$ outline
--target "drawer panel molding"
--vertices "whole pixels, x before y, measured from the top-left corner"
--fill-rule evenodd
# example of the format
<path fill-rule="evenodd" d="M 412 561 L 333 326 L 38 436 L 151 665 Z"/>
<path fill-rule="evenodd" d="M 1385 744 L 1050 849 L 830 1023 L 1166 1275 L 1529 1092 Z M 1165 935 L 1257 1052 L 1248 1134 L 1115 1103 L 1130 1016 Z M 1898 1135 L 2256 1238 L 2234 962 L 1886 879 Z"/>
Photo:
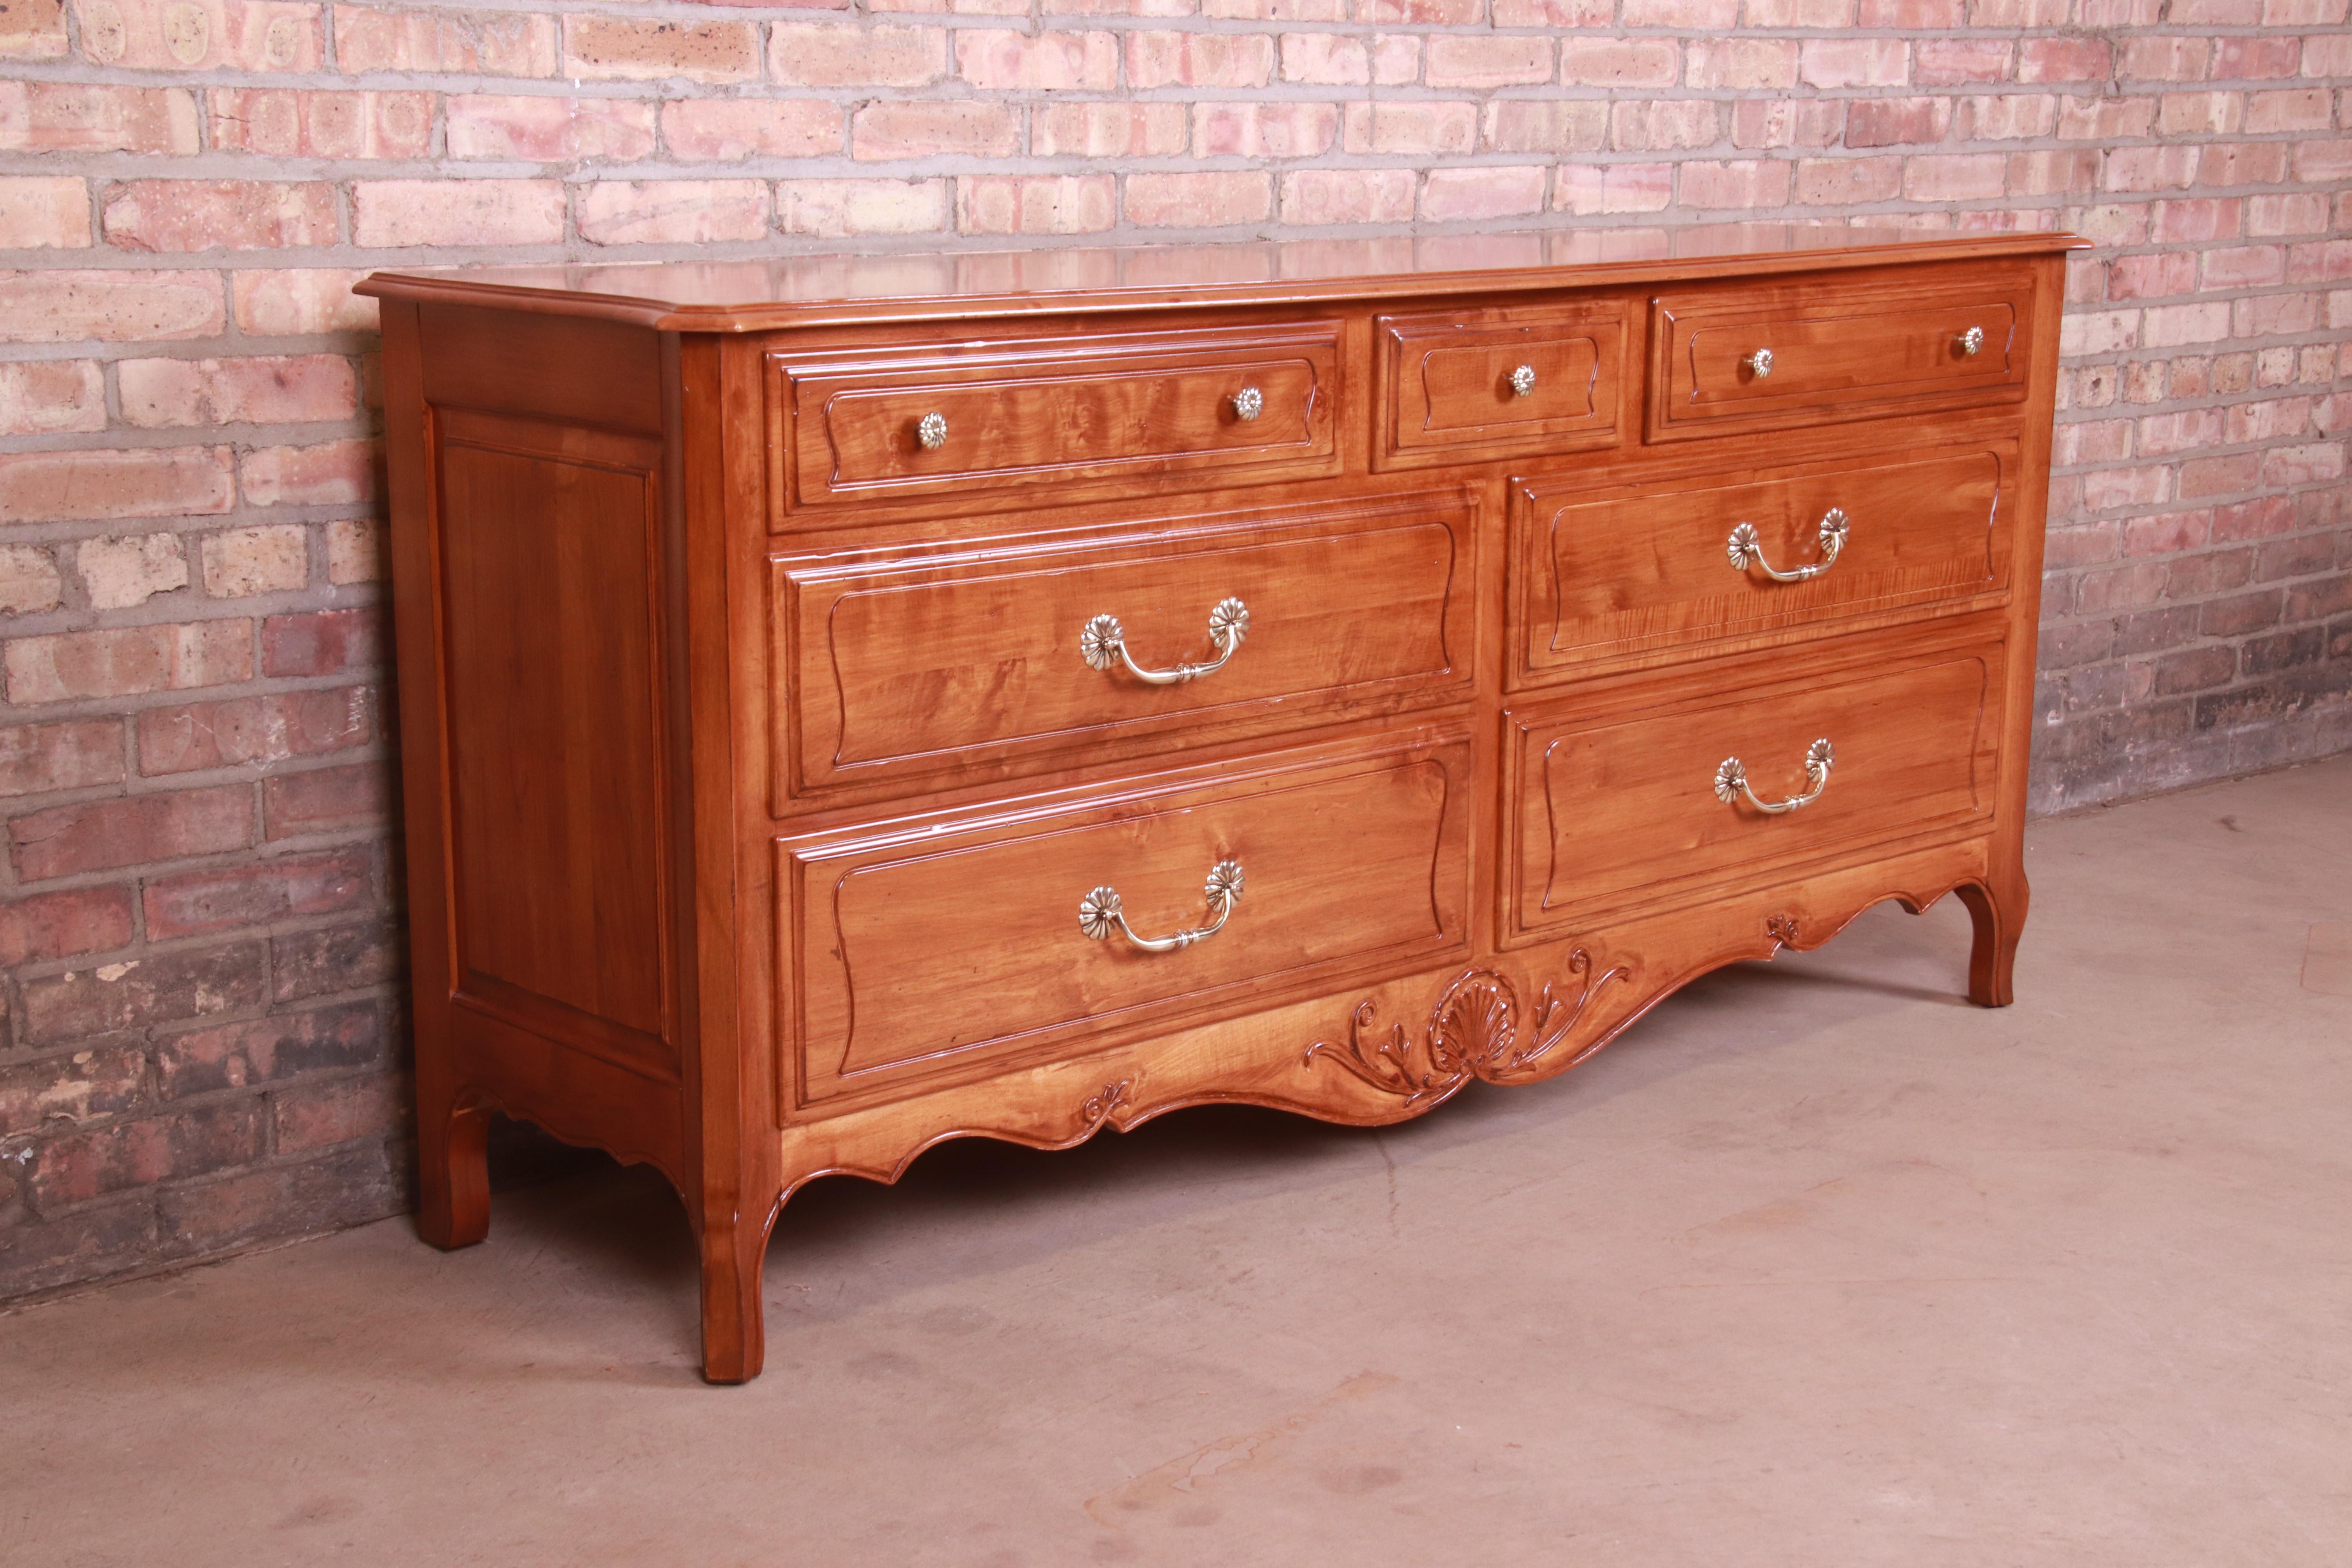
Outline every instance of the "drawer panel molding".
<path fill-rule="evenodd" d="M 1621 439 L 1620 410 L 1628 383 L 1626 304 L 1608 300 L 1574 304 L 1377 317 L 1374 325 L 1381 384 L 1374 467 L 1399 468 L 1614 447 Z"/>
<path fill-rule="evenodd" d="M 781 347 L 767 355 L 776 461 L 772 476 L 778 526 L 818 526 L 797 514 L 855 503 L 958 497 L 977 490 L 1106 481 L 1163 488 L 1335 474 L 1340 329 L 1335 321 L 1315 321 L 1267 327 L 909 344 L 821 356 Z"/>
<path fill-rule="evenodd" d="M 925 777 L 1004 778 L 1082 760 L 1105 761 L 1216 736 L 1237 737 L 1461 700 L 1470 695 L 1475 508 L 1461 489 L 1320 508 L 940 546 L 775 559 L 771 565 L 775 606 L 776 809 L 798 798 Z"/>

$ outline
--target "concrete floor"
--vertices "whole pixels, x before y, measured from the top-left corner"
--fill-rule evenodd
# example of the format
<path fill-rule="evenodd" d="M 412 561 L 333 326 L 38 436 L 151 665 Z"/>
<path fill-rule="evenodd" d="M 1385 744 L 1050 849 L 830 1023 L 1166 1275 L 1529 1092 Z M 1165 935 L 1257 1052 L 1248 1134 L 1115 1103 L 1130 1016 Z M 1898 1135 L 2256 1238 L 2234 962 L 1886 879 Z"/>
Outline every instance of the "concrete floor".
<path fill-rule="evenodd" d="M 2036 900 L 2010 1011 L 1961 1004 L 1968 922 L 1950 902 L 1917 920 L 1884 907 L 1820 952 L 1726 971 L 1683 994 L 1585 1068 L 1533 1089 L 1474 1089 L 1427 1120 L 1376 1135 L 1255 1112 L 1193 1112 L 1063 1155 L 966 1143 L 928 1155 L 898 1189 L 827 1181 L 789 1208 L 770 1261 L 769 1373 L 747 1389 L 706 1389 L 695 1377 L 692 1261 L 678 1208 L 656 1181 L 607 1170 L 501 1197 L 488 1246 L 444 1258 L 399 1223 L 0 1317 L 0 1559 L 13 1564 L 1610 1564 L 1612 1568 L 2347 1563 L 2352 1540 L 2352 757 L 2040 825 L 2030 840 Z"/>

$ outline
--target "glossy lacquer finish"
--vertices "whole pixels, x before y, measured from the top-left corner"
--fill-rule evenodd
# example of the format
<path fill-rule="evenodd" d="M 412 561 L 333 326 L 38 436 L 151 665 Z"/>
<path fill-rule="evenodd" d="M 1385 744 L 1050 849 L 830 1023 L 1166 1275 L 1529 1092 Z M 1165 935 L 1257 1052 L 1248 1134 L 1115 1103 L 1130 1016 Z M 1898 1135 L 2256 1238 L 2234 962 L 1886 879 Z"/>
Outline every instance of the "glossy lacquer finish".
<path fill-rule="evenodd" d="M 684 1196 L 701 1252 L 706 1374 L 734 1383 L 761 1369 L 762 1254 L 790 1193 L 829 1172 L 888 1180 L 939 1139 L 978 1134 L 1055 1148 L 1188 1104 L 1239 1100 L 1367 1126 L 1425 1112 L 1474 1079 L 1521 1084 L 1564 1070 L 1697 973 L 1826 939 L 1871 902 L 1961 897 L 1975 918 L 1970 996 L 2002 1005 L 2027 899 L 2019 850 L 2064 236 L 1906 237 L 1769 226 L 1365 241 L 382 275 L 387 402 L 425 1237 L 450 1247 L 485 1236 L 484 1126 L 495 1110 L 662 1169 Z"/>

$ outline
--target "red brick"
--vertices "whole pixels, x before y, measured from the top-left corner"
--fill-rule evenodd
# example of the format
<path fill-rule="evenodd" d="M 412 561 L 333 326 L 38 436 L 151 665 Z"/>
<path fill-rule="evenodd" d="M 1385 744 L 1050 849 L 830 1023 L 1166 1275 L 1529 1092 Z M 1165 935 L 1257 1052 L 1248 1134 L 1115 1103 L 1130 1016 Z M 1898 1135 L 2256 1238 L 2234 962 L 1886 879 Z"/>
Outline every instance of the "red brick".
<path fill-rule="evenodd" d="M 129 887 L 115 886 L 66 889 L 18 898 L 0 905 L 0 966 L 10 968 L 116 949 L 128 944 L 133 938 L 133 899 Z"/>
<path fill-rule="evenodd" d="M 1379 223 L 1395 224 L 1412 221 L 1418 177 L 1411 169 L 1315 169 L 1284 175 L 1281 191 L 1281 217 L 1285 223 L 1298 226 Z"/>
<path fill-rule="evenodd" d="M 140 772 L 148 777 L 226 766 L 267 763 L 365 746 L 374 739 L 375 694 L 371 688 L 353 686 L 150 709 L 139 713 L 137 723 Z"/>
<path fill-rule="evenodd" d="M 270 677 L 299 677 L 327 675 L 350 669 L 375 668 L 383 662 L 382 612 L 373 608 L 352 608 L 268 616 L 262 625 L 262 671 Z"/>
<path fill-rule="evenodd" d="M 1817 159 L 1801 160 L 1796 165 L 1794 200 L 1801 205 L 1849 205 L 1891 200 L 1900 192 L 1901 160 L 1884 156 L 1880 158 Z"/>
<path fill-rule="evenodd" d="M 0 249 L 85 248 L 92 245 L 89 186 L 82 179 L 67 176 L 0 177 Z"/>
<path fill-rule="evenodd" d="M 251 621 L 239 619 L 173 625 L 120 627 L 14 639 L 5 647 L 7 699 L 19 705 L 224 684 L 251 679 Z"/>
<path fill-rule="evenodd" d="M 43 1216 L 40 1223 L 13 1226 L 7 1233 L 9 1245 L 0 1248 L 0 1298 L 10 1298 L 61 1286 L 76 1285 L 139 1268 L 151 1261 L 154 1247 L 154 1205 L 140 1194 L 121 1201 L 96 1205 L 67 1215 Z"/>
<path fill-rule="evenodd" d="M 453 158 L 566 162 L 594 160 L 632 162 L 651 156 L 656 145 L 655 107 L 652 103 L 614 99 L 569 99 L 542 96 L 467 95 L 450 97 L 444 110 L 448 153 Z M 696 104 L 736 109 L 761 107 L 725 100 L 689 100 L 667 106 L 671 112 Z M 838 143 L 838 110 L 832 113 Z"/>
<path fill-rule="evenodd" d="M 194 252 L 216 248 L 248 249 L 331 245 L 341 237 L 333 187 L 326 183 L 285 184 L 225 180 L 141 180 L 109 186 L 101 220 L 106 241 L 121 248 L 153 252 Z"/>
<path fill-rule="evenodd" d="M 823 100 L 684 100 L 663 105 L 660 129 L 672 154 L 679 160 L 736 162 L 750 158 L 825 156 L 841 153 L 845 145 L 845 119 L 841 106 Z"/>
<path fill-rule="evenodd" d="M 1855 100 L 1848 103 L 1844 143 L 1851 148 L 1862 149 L 1901 144 L 1942 142 L 1950 127 L 1951 101 L 1943 98 L 1918 97 L 1915 98 Z"/>
<path fill-rule="evenodd" d="M 866 235 L 927 233 L 945 228 L 950 216 L 948 180 L 846 179 L 779 181 L 775 192 L 777 226 L 782 233 L 835 238 Z"/>
<path fill-rule="evenodd" d="M 1495 100 L 1485 105 L 1483 139 L 1488 151 L 1527 153 L 1565 153 L 1600 151 L 1607 142 L 1609 105 L 1598 101 L 1564 100 Z M 1383 105 L 1368 105 L 1374 128 L 1381 124 L 1379 116 Z M 1351 151 L 1360 151 L 1352 142 L 1355 106 L 1350 106 Z M 1392 104 L 1384 107 L 1393 110 L 1406 106 Z"/>
<path fill-rule="evenodd" d="M 1685 44 L 1685 85 L 1692 89 L 1755 91 L 1784 89 L 1794 86 L 1800 59 L 1800 47 L 1794 39 L 1724 37 L 1690 39 Z"/>
<path fill-rule="evenodd" d="M 1916 43 L 1914 79 L 1919 85 L 1949 85 L 2005 80 L 2011 76 L 2015 46 L 2005 40 L 1990 38 L 1925 39 Z"/>
<path fill-rule="evenodd" d="M 1171 156 L 1181 154 L 1188 145 L 1190 117 L 1185 105 L 1177 103 L 1052 103 L 1039 105 L 1031 114 L 1031 151 L 1038 156 L 1073 156 L 1098 158 Z"/>
<path fill-rule="evenodd" d="M 2297 74 L 2300 39 L 2292 37 L 2233 35 L 2215 38 L 2211 77 L 2217 80 L 2284 79 Z"/>
<path fill-rule="evenodd" d="M 1673 40 L 1657 38 L 1570 38 L 1561 41 L 1559 80 L 1566 85 L 1591 85 L 1627 88 L 1670 88 L 1675 84 L 1680 65 L 1678 49 Z"/>
<path fill-rule="evenodd" d="M 16 796 L 121 783 L 125 778 L 121 723 L 111 718 L 45 724 L 14 725 L 0 729 L 0 796 Z"/>
<path fill-rule="evenodd" d="M 267 858 L 234 866 L 184 872 L 147 880 L 142 896 L 149 940 L 166 940 L 267 924 L 288 918 L 324 915 L 359 909 L 373 901 L 372 852 L 362 846 L 330 853 Z"/>
<path fill-rule="evenodd" d="M 238 784 L 75 804 L 15 818 L 8 823 L 13 856 L 20 879 L 27 881 L 247 847 L 253 841 L 253 797 L 250 786 Z"/>
<path fill-rule="evenodd" d="M 613 245 L 658 243 L 687 244 L 758 240 L 771 230 L 767 185 L 757 180 L 726 181 L 604 181 L 576 188 L 576 224 L 581 239 L 592 244 Z"/>
<path fill-rule="evenodd" d="M 947 32 L 937 27 L 845 23 L 804 24 L 778 23 L 771 30 L 768 66 L 770 77 L 782 84 L 811 87 L 919 87 L 942 79 L 948 71 Z"/>
<path fill-rule="evenodd" d="M 237 463 L 245 500 L 250 506 L 355 504 L 372 500 L 377 489 L 377 470 L 382 454 L 373 441 L 361 439 L 299 447 L 262 447 L 242 453 Z"/>
<path fill-rule="evenodd" d="M 47 270 L 0 272 L 0 342 L 59 342 L 90 339 L 115 341 L 191 339 L 218 334 L 226 321 L 218 276 L 209 271 Z"/>
<path fill-rule="evenodd" d="M 1558 210 L 1581 215 L 1664 211 L 1672 202 L 1675 164 L 1662 163 L 1570 164 L 1560 166 L 1556 182 L 1553 204 Z"/>
<path fill-rule="evenodd" d="M 143 1085 L 145 1064 L 144 1054 L 132 1047 L 100 1047 L 0 1068 L 0 1137 L 54 1131 L 130 1110 L 138 1104 Z"/>
<path fill-rule="evenodd" d="M 1477 89 L 1548 83 L 1553 79 L 1555 63 L 1552 41 L 1548 37 L 1510 35 L 1490 36 L 1440 34 L 1427 39 L 1424 80 L 1433 89 Z M 1665 39 L 1647 39 L 1628 54 L 1647 55 L 1649 69 L 1671 72 L 1675 46 Z M 1572 58 L 1587 69 L 1594 63 L 1581 52 L 1582 40 L 1571 40 L 1567 47 Z"/>
<path fill-rule="evenodd" d="M 962 234 L 1066 234 L 1100 232 L 1115 226 L 1118 215 L 1117 182 L 1111 175 L 964 176 L 957 179 L 957 228 Z"/>
<path fill-rule="evenodd" d="M 1776 147 L 1825 148 L 1835 144 L 1843 136 L 1845 106 L 1843 100 L 1749 97 L 1732 103 L 1732 144 L 1748 150 Z"/>
<path fill-rule="evenodd" d="M 2095 37 L 2038 37 L 2021 41 L 2017 77 L 2020 83 L 2103 80 L 2109 76 L 2112 67 L 2111 46 L 2105 39 Z"/>
<path fill-rule="evenodd" d="M 1349 153 L 1418 156 L 1466 153 L 1475 149 L 1478 136 L 1478 107 L 1471 102 L 1415 100 L 1398 102 L 1361 102 L 1347 105 L 1342 143 Z M 1604 105 L 1526 105 L 1531 108 L 1583 109 L 1597 117 Z M 1203 106 L 1205 115 L 1225 115 L 1230 106 Z M 1301 104 L 1302 109 L 1324 110 L 1330 106 Z M 1320 121 L 1306 122 L 1319 133 Z M 1247 106 L 1253 113 L 1261 106 Z"/>
<path fill-rule="evenodd" d="M 63 0 L 16 0 L 0 12 L 0 60 L 61 60 L 68 52 L 68 37 Z"/>
<path fill-rule="evenodd" d="M 389 823 L 394 784 L 393 768 L 388 763 L 368 763 L 271 776 L 263 784 L 263 811 L 266 838 L 273 840 L 356 826 L 383 826 Z"/>
<path fill-rule="evenodd" d="M 102 430 L 106 421 L 103 380 L 96 361 L 80 360 L 0 363 L 0 434 L 44 435 Z"/>
<path fill-rule="evenodd" d="M 165 1258 L 193 1258 L 216 1254 L 254 1241 L 320 1234 L 402 1212 L 407 1205 L 406 1186 L 381 1144 L 356 1144 L 318 1156 L 238 1172 L 212 1180 L 165 1186 L 154 1194 L 155 1246 Z"/>
<path fill-rule="evenodd" d="M 1279 51 L 1282 77 L 1286 81 L 1315 85 L 1368 85 L 1373 78 L 1372 52 L 1362 40 L 1335 33 L 1286 34 L 1280 39 Z"/>
<path fill-rule="evenodd" d="M 1903 178 L 1904 195 L 1912 201 L 1940 202 L 1993 198 L 2003 195 L 2006 185 L 2008 158 L 1997 153 L 1919 155 L 1906 159 Z"/>
<path fill-rule="evenodd" d="M 214 88 L 209 94 L 212 145 L 217 150 L 247 152 L 281 157 L 353 159 L 409 159 L 428 156 L 431 151 L 435 96 L 424 92 L 321 91 L 264 89 Z"/>
<path fill-rule="evenodd" d="M 440 245 L 519 245 L 560 243 L 564 233 L 564 192 L 559 182 L 525 180 L 401 180 L 356 183 L 352 187 L 354 241 L 364 247 L 396 247 Z"/>
<path fill-rule="evenodd" d="M 253 1103 L 231 1103 L 203 1107 L 69 1135 L 43 1143 L 26 1186 L 37 1207 L 42 1211 L 89 1201 L 111 1193 L 247 1163 L 261 1153 L 259 1108 Z"/>
<path fill-rule="evenodd" d="M 380 1064 L 386 1055 L 388 1043 L 378 1006 L 372 1002 L 352 1002 L 191 1031 L 163 1039 L 155 1048 L 158 1088 L 164 1100 L 267 1084 L 309 1073 L 357 1068 Z"/>
<path fill-rule="evenodd" d="M 215 514 L 228 510 L 233 500 L 228 482 L 229 452 L 222 447 L 38 452 L 0 456 L 0 515 L 11 522 Z"/>
<path fill-rule="evenodd" d="M 1126 215 L 1129 221 L 1145 227 L 1211 227 L 1261 221 L 1272 216 L 1272 182 L 1266 174 L 1249 172 L 1224 173 L 1133 174 L 1127 177 Z"/>
<path fill-rule="evenodd" d="M 236 323 L 246 332 L 262 335 L 307 335 L 340 331 L 373 331 L 378 322 L 375 300 L 353 295 L 350 289 L 372 268 L 289 268 L 236 272 L 231 280 Z"/>
<path fill-rule="evenodd" d="M 411 1099 L 398 1082 L 383 1077 L 370 1076 L 286 1089 L 272 1096 L 276 1149 L 281 1154 L 320 1148 L 361 1138 L 382 1139 L 405 1125 Z"/>
<path fill-rule="evenodd" d="M 1809 39 L 1802 46 L 1799 79 L 1808 86 L 1822 88 L 1863 87 L 1901 85 L 1909 80 L 1908 48 L 1903 40 L 1884 38 Z"/>
<path fill-rule="evenodd" d="M 118 368 L 124 420 L 133 426 L 158 427 L 349 419 L 357 413 L 357 379 L 352 362 L 339 354 L 224 359 L 141 359 L 121 361 Z"/>
<path fill-rule="evenodd" d="M 986 102 L 893 100 L 872 101 L 860 106 L 851 117 L 852 156 L 861 161 L 917 159 L 941 156 L 1010 157 L 1019 149 L 1020 127 L 1017 112 L 1004 105 Z"/>
<path fill-rule="evenodd" d="M 1711 147 L 1721 139 L 1720 107 L 1711 100 L 1675 100 L 1621 101 L 1611 107 L 1612 143 L 1619 151 L 1679 150 Z"/>
<path fill-rule="evenodd" d="M 759 79 L 761 66 L 757 31 L 751 23 L 739 21 L 685 22 L 664 19 L 574 14 L 563 16 L 563 74 L 574 80 L 689 81 L 718 85 Z"/>
<path fill-rule="evenodd" d="M 385 984 L 400 977 L 399 931 L 390 924 L 374 921 L 279 936 L 271 940 L 273 997 L 281 1002 Z"/>
<path fill-rule="evenodd" d="M 378 71 L 421 71 L 518 78 L 551 78 L 558 73 L 560 50 L 556 19 L 551 16 L 509 12 L 432 8 L 394 8 L 339 5 L 333 9 L 337 63 L 342 72 L 354 75 Z"/>
<path fill-rule="evenodd" d="M 105 0 L 102 5 L 82 0 L 76 7 L 80 26 L 80 52 L 100 66 L 178 72 L 226 70 L 281 73 L 316 71 L 322 58 L 321 8 L 317 5 L 280 3 L 277 0 Z"/>
<path fill-rule="evenodd" d="M 200 150 L 199 115 L 194 93 L 182 89 L 159 89 L 76 83 L 0 81 L 0 151 L 193 155 Z"/>
<path fill-rule="evenodd" d="M 1679 188 L 1683 205 L 1697 209 L 1765 207 L 1785 205 L 1790 197 L 1791 166 L 1784 162 L 1722 162 L 1691 161 L 1679 165 Z"/>
<path fill-rule="evenodd" d="M 1034 35 L 1012 29 L 964 28 L 954 35 L 958 75 L 982 91 L 1080 90 L 1104 92 L 1118 87 L 1120 52 L 1115 36 L 1107 32 L 1045 32 Z M 1219 46 L 1240 45 L 1244 37 L 1202 36 Z M 1273 56 L 1270 40 L 1257 39 L 1268 68 Z M 1232 58 L 1251 51 L 1221 47 L 1212 52 Z M 1255 82 L 1234 82 L 1225 85 L 1261 85 L 1265 79 L 1261 75 Z M 1131 39 L 1157 35 L 1130 35 Z"/>
<path fill-rule="evenodd" d="M 1266 86 L 1273 79 L 1276 58 L 1276 40 L 1266 35 L 1181 32 L 1139 32 L 1127 35 L 1126 61 L 1128 86 L 1136 89 L 1184 86 L 1254 88 Z"/>
<path fill-rule="evenodd" d="M 1538 214 L 1545 209 L 1549 174 L 1546 167 L 1477 167 L 1433 169 L 1423 178 L 1421 198 L 1421 216 L 1429 222 L 1472 221 Z"/>

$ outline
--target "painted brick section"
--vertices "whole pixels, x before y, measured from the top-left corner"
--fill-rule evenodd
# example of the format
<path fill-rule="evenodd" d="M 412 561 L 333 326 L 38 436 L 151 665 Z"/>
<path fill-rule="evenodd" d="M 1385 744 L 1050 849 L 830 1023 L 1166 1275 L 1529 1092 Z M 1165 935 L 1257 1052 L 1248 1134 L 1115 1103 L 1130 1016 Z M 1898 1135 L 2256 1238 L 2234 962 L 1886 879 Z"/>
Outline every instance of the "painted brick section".
<path fill-rule="evenodd" d="M 14 0 L 1 5 L 0 295 L 0 1299 L 373 1217 L 402 1202 L 405 1152 L 393 896 L 374 305 L 349 290 L 373 266 L 743 258 L 841 246 L 877 250 L 1655 225 L 1719 217 L 1952 229 L 2066 226 L 2096 242 L 2068 277 L 2032 801 L 2050 810 L 2294 759 L 2352 743 L 2352 37 L 2340 0 L 890 0 L 614 6 L 593 0 Z"/>

